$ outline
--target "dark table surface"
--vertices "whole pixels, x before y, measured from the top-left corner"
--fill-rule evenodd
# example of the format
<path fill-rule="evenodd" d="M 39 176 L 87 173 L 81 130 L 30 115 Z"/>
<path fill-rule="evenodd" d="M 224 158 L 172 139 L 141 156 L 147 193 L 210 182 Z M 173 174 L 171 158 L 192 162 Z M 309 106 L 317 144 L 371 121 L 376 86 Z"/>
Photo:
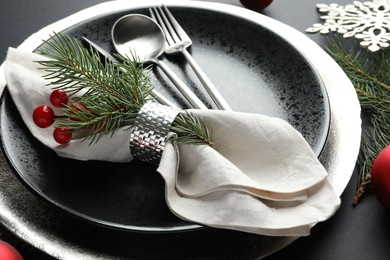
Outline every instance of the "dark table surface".
<path fill-rule="evenodd" d="M 357 207 L 352 207 L 351 202 L 356 191 L 357 179 L 357 174 L 355 171 L 350 181 L 342 195 L 342 206 L 331 219 L 314 227 L 310 236 L 298 239 L 290 245 L 267 258 L 272 259 L 294 258 L 301 259 L 388 259 L 390 255 L 390 214 L 379 203 L 373 195 L 368 195 L 364 197 Z M 96 4 L 104 2 L 103 0 L 69 0 L 65 1 L 51 0 L 36 0 L 32 1 L 18 0 L 2 0 L 0 4 L 0 60 L 4 60 L 8 46 L 16 47 L 26 38 L 41 28 L 73 13 Z M 313 24 L 320 21 L 316 6 L 319 2 L 312 0 L 276 0 L 261 13 L 287 24 L 302 32 Z M 327 38 L 320 35 L 307 35 L 321 46 L 326 46 Z M 353 0 L 341 0 L 335 1 L 323 0 L 319 3 L 337 3 L 341 5 L 351 4 Z M 212 1 L 241 6 L 239 0 Z"/>

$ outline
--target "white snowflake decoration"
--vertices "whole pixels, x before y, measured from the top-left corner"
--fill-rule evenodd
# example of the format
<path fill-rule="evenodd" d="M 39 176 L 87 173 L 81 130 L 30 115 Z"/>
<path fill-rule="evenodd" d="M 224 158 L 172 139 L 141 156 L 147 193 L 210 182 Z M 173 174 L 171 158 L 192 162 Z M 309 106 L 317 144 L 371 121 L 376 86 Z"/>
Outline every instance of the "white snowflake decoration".
<path fill-rule="evenodd" d="M 354 37 L 360 40 L 360 45 L 374 52 L 389 46 L 390 36 L 390 0 L 373 0 L 370 2 L 364 2 L 354 1 L 353 4 L 342 6 L 335 4 L 318 4 L 317 7 L 320 13 L 328 13 L 320 18 L 325 21 L 323 24 L 316 23 L 305 31 L 309 33 L 316 33 L 327 34 L 330 32 L 336 32 L 340 34 L 345 38 Z"/>

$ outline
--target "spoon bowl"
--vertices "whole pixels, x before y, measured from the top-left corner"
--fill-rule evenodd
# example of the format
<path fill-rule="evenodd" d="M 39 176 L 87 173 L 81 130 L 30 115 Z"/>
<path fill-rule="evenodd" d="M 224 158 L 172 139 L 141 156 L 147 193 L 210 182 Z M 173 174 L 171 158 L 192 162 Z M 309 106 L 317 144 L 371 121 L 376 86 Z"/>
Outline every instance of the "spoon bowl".
<path fill-rule="evenodd" d="M 144 15 L 135 14 L 131 14 L 122 17 L 115 22 L 112 29 L 112 38 L 116 51 L 123 56 L 132 59 L 135 53 L 139 59 L 145 62 L 151 62 L 158 57 L 164 52 L 165 37 L 161 27 L 150 18 Z"/>
<path fill-rule="evenodd" d="M 136 59 L 146 63 L 151 63 L 155 64 L 161 68 L 187 100 L 194 108 L 201 109 L 208 109 L 193 92 L 175 75 L 171 69 L 160 60 L 157 58 L 164 52 L 165 46 L 165 36 L 163 31 L 157 23 L 149 17 L 141 14 L 129 14 L 118 19 L 113 25 L 111 33 L 114 47 L 119 54 L 131 60 Z"/>

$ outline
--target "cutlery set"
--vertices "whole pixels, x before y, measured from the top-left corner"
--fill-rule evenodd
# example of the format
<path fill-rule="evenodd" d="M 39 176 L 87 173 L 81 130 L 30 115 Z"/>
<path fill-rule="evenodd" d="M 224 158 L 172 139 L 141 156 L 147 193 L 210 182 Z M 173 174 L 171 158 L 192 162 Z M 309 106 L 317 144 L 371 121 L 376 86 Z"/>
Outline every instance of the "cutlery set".
<path fill-rule="evenodd" d="M 169 67 L 158 58 L 164 53 L 168 55 L 180 53 L 184 56 L 218 109 L 222 110 L 231 111 L 230 107 L 207 76 L 188 51 L 187 48 L 192 45 L 192 41 L 164 4 L 160 7 L 155 7 L 149 8 L 150 17 L 139 14 L 132 14 L 126 15 L 120 18 L 114 23 L 111 34 L 114 47 L 119 54 L 129 59 L 137 58 L 141 60 L 145 63 L 153 64 L 159 66 L 194 109 L 209 109 L 203 103 Z M 84 36 L 82 40 L 96 51 L 103 57 L 111 61 L 119 62 L 119 60 L 101 47 Z M 177 107 L 173 103 L 156 90 L 153 90 L 151 94 L 159 103 L 172 107 Z"/>
<path fill-rule="evenodd" d="M 152 19 L 156 21 L 160 25 L 163 30 L 166 37 L 165 49 L 165 53 L 169 55 L 170 54 L 182 53 L 202 83 L 208 93 L 218 108 L 222 110 L 231 110 L 230 106 L 227 103 L 207 76 L 193 58 L 187 49 L 192 43 L 192 41 L 173 16 L 165 5 L 160 7 L 149 8 Z"/>

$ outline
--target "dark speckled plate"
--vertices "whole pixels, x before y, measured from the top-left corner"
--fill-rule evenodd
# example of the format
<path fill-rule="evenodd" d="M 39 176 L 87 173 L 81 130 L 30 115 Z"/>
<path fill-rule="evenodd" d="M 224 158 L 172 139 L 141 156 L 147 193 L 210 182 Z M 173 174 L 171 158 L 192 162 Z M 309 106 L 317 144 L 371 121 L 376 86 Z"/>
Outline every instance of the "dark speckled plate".
<path fill-rule="evenodd" d="M 251 21 L 224 13 L 191 7 L 171 7 L 172 12 L 192 39 L 191 53 L 208 75 L 234 110 L 246 112 L 260 113 L 285 119 L 301 132 L 317 155 L 319 156 L 326 141 L 330 119 L 330 110 L 325 89 L 316 72 L 301 54 L 281 36 L 274 33 L 270 30 Z M 1 131 L 4 151 L 18 176 L 33 190 L 55 205 L 79 217 L 105 226 L 136 231 L 173 231 L 198 229 L 199 225 L 183 221 L 175 217 L 166 206 L 164 198 L 164 184 L 155 167 L 147 164 L 135 161 L 129 163 L 85 162 L 61 158 L 45 147 L 32 137 L 21 119 L 8 92 L 5 91 L 2 99 L 1 110 Z M 112 13 L 77 24 L 64 31 L 68 34 L 77 37 L 85 36 L 99 44 L 108 51 L 113 51 L 110 36 L 111 27 L 117 18 L 129 13 L 139 13 L 148 14 L 147 9 L 136 9 Z M 164 58 L 170 67 L 207 103 L 211 104 L 204 92 L 200 83 L 184 59 L 179 55 Z M 153 80 L 158 90 L 183 107 L 188 105 L 181 97 L 166 77 L 159 69 L 154 69 Z"/>

